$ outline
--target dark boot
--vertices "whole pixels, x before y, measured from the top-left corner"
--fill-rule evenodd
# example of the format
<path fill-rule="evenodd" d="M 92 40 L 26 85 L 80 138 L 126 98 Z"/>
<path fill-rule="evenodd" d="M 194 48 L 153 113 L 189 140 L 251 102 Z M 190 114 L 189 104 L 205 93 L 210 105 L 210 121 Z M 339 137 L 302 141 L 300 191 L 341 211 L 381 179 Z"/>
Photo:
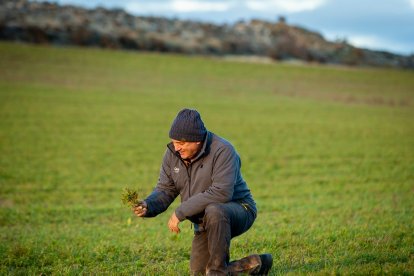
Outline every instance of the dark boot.
<path fill-rule="evenodd" d="M 260 257 L 261 263 L 260 270 L 256 273 L 251 273 L 251 275 L 268 275 L 273 263 L 273 259 L 271 254 L 261 254 Z"/>
<path fill-rule="evenodd" d="M 268 275 L 269 272 L 272 266 L 273 260 L 271 254 L 263 254 L 259 255 L 255 254 L 229 263 L 227 270 L 229 275 L 235 276 L 248 274 L 249 275 Z"/>
<path fill-rule="evenodd" d="M 242 259 L 230 262 L 227 268 L 228 274 L 234 276 L 245 274 L 259 273 L 261 266 L 261 259 L 259 255 L 258 254 L 254 254 L 243 258 Z"/>

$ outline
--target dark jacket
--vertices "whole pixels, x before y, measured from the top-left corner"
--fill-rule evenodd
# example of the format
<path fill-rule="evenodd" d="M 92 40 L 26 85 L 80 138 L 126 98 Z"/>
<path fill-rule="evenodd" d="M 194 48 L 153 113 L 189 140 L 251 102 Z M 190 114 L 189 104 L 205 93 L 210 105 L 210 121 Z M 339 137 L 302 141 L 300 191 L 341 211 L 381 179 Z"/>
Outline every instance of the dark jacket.
<path fill-rule="evenodd" d="M 165 211 L 179 194 L 181 197 L 181 204 L 175 211 L 177 218 L 181 221 L 188 219 L 196 223 L 203 216 L 204 210 L 210 203 L 223 203 L 231 201 L 238 201 L 242 203 L 247 203 L 254 212 L 256 211 L 255 203 L 245 181 L 243 179 L 240 172 L 241 164 L 240 158 L 232 145 L 224 139 L 208 131 L 202 148 L 197 156 L 187 167 L 178 153 L 174 149 L 172 143 L 168 144 L 164 157 L 157 186 L 154 190 L 145 200 L 148 206 L 146 216 L 149 217 L 155 216 Z"/>

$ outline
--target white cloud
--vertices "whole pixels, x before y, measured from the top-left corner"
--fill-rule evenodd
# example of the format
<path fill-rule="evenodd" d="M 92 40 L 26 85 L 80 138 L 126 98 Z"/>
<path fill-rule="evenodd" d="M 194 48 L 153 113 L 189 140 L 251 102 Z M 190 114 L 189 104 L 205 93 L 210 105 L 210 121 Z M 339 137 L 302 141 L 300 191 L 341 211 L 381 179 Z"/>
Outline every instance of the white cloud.
<path fill-rule="evenodd" d="M 145 3 L 139 2 L 130 2 L 126 3 L 125 8 L 126 10 L 132 13 L 142 14 L 149 13 L 156 13 L 168 11 L 170 9 L 169 4 L 164 3 L 160 2 Z"/>
<path fill-rule="evenodd" d="M 330 40 L 346 39 L 346 41 L 352 45 L 360 48 L 364 48 L 376 50 L 380 50 L 391 51 L 395 53 L 399 53 L 405 55 L 414 53 L 414 47 L 411 47 L 411 45 L 403 43 L 373 35 L 367 35 L 350 33 L 344 34 L 341 36 L 337 36 L 339 35 L 329 32 L 323 34 Z"/>
<path fill-rule="evenodd" d="M 232 1 L 228 1 L 214 2 L 206 1 L 184 0 L 174 0 L 165 2 L 159 1 L 158 2 L 154 1 L 148 2 L 150 1 L 132 1 L 126 4 L 126 9 L 131 12 L 136 13 L 153 13 L 176 12 L 182 13 L 199 12 L 224 12 L 230 10 L 235 3 Z"/>
<path fill-rule="evenodd" d="M 325 0 L 265 0 L 261 1 L 257 0 L 247 0 L 246 5 L 249 9 L 262 12 L 264 11 L 285 12 L 295 13 L 296 12 L 309 11 L 317 9 L 325 3 Z"/>
<path fill-rule="evenodd" d="M 380 48 L 384 43 L 381 39 L 375 36 L 363 35 L 355 35 L 348 37 L 348 39 L 349 43 L 355 46 L 360 47 L 376 48 Z"/>
<path fill-rule="evenodd" d="M 181 12 L 224 12 L 230 9 L 233 3 L 229 2 L 214 2 L 202 1 L 202 2 L 190 0 L 175 0 L 177 1 L 172 1 L 172 7 L 174 11 Z"/>
<path fill-rule="evenodd" d="M 347 38 L 350 44 L 358 47 L 365 48 L 380 50 L 385 50 L 403 54 L 413 53 L 414 48 L 411 48 L 404 44 L 382 38 L 376 36 L 362 35 L 352 35 Z"/>

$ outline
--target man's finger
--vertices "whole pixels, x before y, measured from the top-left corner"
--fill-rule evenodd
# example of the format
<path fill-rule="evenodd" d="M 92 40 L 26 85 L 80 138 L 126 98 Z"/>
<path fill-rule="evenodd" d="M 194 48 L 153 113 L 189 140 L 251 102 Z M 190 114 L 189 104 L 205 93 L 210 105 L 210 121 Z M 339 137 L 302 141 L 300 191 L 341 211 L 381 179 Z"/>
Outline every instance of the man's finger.
<path fill-rule="evenodd" d="M 171 218 L 168 223 L 168 228 L 169 228 L 171 232 L 175 232 L 174 226 L 171 220 Z"/>
<path fill-rule="evenodd" d="M 137 212 L 137 216 L 141 217 L 145 215 L 147 210 L 148 209 L 142 209 L 142 211 L 138 213 Z"/>
<path fill-rule="evenodd" d="M 147 208 L 140 206 L 133 208 L 133 210 L 134 214 L 138 216 L 139 217 L 141 217 L 145 215 L 147 211 Z"/>
<path fill-rule="evenodd" d="M 174 227 L 170 227 L 170 231 L 178 234 L 180 231 L 178 228 Z"/>
<path fill-rule="evenodd" d="M 170 223 L 169 222 L 168 228 L 169 226 L 170 231 L 178 234 L 179 232 L 180 234 L 180 230 L 179 227 L 174 225 Z"/>

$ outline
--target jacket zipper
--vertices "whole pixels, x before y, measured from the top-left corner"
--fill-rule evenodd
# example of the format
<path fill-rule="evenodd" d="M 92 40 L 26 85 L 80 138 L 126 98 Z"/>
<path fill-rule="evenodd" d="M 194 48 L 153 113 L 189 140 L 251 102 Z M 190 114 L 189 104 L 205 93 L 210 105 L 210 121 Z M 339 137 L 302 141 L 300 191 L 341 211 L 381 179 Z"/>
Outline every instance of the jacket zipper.
<path fill-rule="evenodd" d="M 175 155 L 179 158 L 179 159 L 186 169 L 189 181 L 188 192 L 189 199 L 191 196 L 191 176 L 192 162 L 190 162 L 188 166 L 185 163 L 172 149 L 167 146 L 168 149 Z"/>
<path fill-rule="evenodd" d="M 191 195 L 191 175 L 192 163 L 189 163 L 188 167 L 186 167 L 187 171 L 187 173 L 189 180 L 188 195 L 190 199 Z"/>

